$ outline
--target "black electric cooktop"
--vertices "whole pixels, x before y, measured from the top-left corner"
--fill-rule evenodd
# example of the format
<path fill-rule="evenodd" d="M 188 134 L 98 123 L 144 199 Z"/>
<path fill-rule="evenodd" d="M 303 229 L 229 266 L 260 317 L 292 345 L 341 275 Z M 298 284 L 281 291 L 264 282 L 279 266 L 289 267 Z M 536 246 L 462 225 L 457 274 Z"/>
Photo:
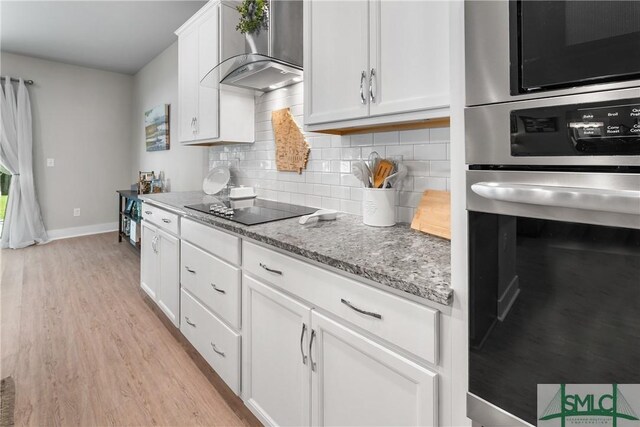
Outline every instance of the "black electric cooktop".
<path fill-rule="evenodd" d="M 255 199 L 235 200 L 221 199 L 215 203 L 205 204 L 189 205 L 185 207 L 246 225 L 253 225 L 297 217 L 313 213 L 318 209 L 296 205 L 254 198 Z"/>

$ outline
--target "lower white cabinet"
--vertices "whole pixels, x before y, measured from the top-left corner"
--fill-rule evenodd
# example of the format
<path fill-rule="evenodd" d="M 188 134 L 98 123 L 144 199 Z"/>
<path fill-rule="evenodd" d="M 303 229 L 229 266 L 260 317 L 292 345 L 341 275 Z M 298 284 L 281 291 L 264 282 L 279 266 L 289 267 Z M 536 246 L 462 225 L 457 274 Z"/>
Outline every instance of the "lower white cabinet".
<path fill-rule="evenodd" d="M 180 288 L 179 273 L 180 252 L 179 239 L 146 221 L 142 221 L 141 254 L 141 287 L 158 306 L 175 326 L 179 326 Z"/>
<path fill-rule="evenodd" d="M 186 291 L 181 290 L 181 319 L 180 329 L 182 333 L 231 389 L 236 394 L 240 394 L 240 363 L 241 341 L 240 335 L 231 329 Z"/>
<path fill-rule="evenodd" d="M 310 329 L 310 307 L 304 305 L 264 284 L 245 275 L 243 279 L 243 398 L 245 403 L 260 420 L 267 425 L 310 426 L 310 374 L 308 352 Z"/>
<path fill-rule="evenodd" d="M 312 373 L 312 426 L 369 426 L 374 425 L 401 426 L 437 426 L 437 374 L 409 360 L 347 327 L 313 310 L 310 360 Z"/>
<path fill-rule="evenodd" d="M 354 330 L 319 313 L 314 309 L 249 276 L 243 275 L 243 292 L 244 310 L 243 391 L 245 403 L 265 424 L 305 426 L 390 425 L 437 426 L 437 374 L 417 364 Z"/>

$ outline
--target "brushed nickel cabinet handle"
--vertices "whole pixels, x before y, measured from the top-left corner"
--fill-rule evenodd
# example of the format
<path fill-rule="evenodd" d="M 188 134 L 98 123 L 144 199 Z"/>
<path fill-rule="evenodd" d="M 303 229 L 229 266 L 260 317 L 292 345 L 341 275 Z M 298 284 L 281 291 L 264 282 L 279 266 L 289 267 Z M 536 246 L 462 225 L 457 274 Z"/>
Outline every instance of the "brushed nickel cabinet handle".
<path fill-rule="evenodd" d="M 366 98 L 364 92 L 364 84 L 366 80 L 366 73 L 364 70 L 361 72 L 360 85 L 360 100 L 363 105 L 367 104 L 366 103 Z"/>
<path fill-rule="evenodd" d="M 343 299 L 341 299 L 341 303 L 345 304 L 346 305 L 353 310 L 359 313 L 376 318 L 381 320 L 382 319 L 382 315 L 374 312 L 366 311 L 352 305 L 350 301 Z"/>
<path fill-rule="evenodd" d="M 215 344 L 211 342 L 210 344 L 211 344 L 213 351 L 223 357 L 226 357 L 224 352 L 220 351 L 216 348 Z"/>
<path fill-rule="evenodd" d="M 196 271 L 191 269 L 187 266 L 185 266 L 185 269 L 189 272 L 193 274 L 197 273 L 196 272 Z"/>
<path fill-rule="evenodd" d="M 315 330 L 312 329 L 309 347 L 309 357 L 312 371 L 316 372 L 316 362 L 314 362 L 313 358 L 313 354 L 312 347 L 313 349 L 313 344 L 316 334 Z"/>
<path fill-rule="evenodd" d="M 211 283 L 211 285 L 215 291 L 216 291 L 222 294 L 226 294 L 226 291 L 218 288 L 217 287 L 214 283 Z"/>
<path fill-rule="evenodd" d="M 261 267 L 267 271 L 271 273 L 277 274 L 279 275 L 283 275 L 283 272 L 278 270 L 275 270 L 270 268 L 264 264 L 263 263 L 259 263 L 260 267 Z"/>
<path fill-rule="evenodd" d="M 187 317 L 185 317 L 185 319 L 186 323 L 193 327 L 196 327 L 196 324 L 191 322 L 189 318 Z"/>
<path fill-rule="evenodd" d="M 152 211 L 147 211 L 149 210 L 145 211 L 145 214 L 150 215 L 154 214 L 153 213 Z"/>
<path fill-rule="evenodd" d="M 302 357 L 302 361 L 305 366 L 307 363 L 307 357 L 304 353 L 304 349 L 303 345 L 304 337 L 306 333 L 306 324 L 302 323 L 302 327 L 300 339 L 300 349 Z"/>
<path fill-rule="evenodd" d="M 373 67 L 370 71 L 369 88 L 370 103 L 375 103 L 376 101 L 376 96 L 374 92 L 373 91 L 373 81 L 376 76 L 376 72 L 374 68 Z"/>
<path fill-rule="evenodd" d="M 165 223 L 171 223 L 171 220 L 166 218 L 164 218 L 161 220 Z"/>

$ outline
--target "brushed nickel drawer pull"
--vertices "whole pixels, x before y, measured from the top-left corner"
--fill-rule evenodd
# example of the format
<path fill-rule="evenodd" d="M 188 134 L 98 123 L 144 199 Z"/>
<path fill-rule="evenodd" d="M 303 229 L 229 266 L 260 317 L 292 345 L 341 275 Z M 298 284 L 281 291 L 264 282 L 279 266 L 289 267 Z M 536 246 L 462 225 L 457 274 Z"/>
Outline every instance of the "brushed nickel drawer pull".
<path fill-rule="evenodd" d="M 219 351 L 216 347 L 214 343 L 211 342 L 210 345 L 211 343 L 212 348 L 214 351 L 215 352 L 223 357 L 226 357 L 224 352 Z"/>
<path fill-rule="evenodd" d="M 149 210 L 145 211 L 145 214 L 150 215 L 154 214 L 153 213 L 152 211 L 147 211 Z"/>
<path fill-rule="evenodd" d="M 196 327 L 196 324 L 191 322 L 188 317 L 185 317 L 185 319 L 186 323 L 193 327 Z"/>
<path fill-rule="evenodd" d="M 164 218 L 161 220 L 165 223 L 171 223 L 171 220 L 166 218 Z"/>
<path fill-rule="evenodd" d="M 215 291 L 216 291 L 222 294 L 226 294 L 226 291 L 218 288 L 216 286 L 214 283 L 211 283 L 211 285 Z"/>
<path fill-rule="evenodd" d="M 376 318 L 381 320 L 382 319 L 382 315 L 374 312 L 366 311 L 356 307 L 350 303 L 350 301 L 341 298 L 341 302 L 346 305 L 353 310 L 359 313 Z"/>
<path fill-rule="evenodd" d="M 193 274 L 197 273 L 196 272 L 196 271 L 191 269 L 187 266 L 185 266 L 185 269 L 189 272 Z"/>
<path fill-rule="evenodd" d="M 268 267 L 264 264 L 263 263 L 259 263 L 260 267 L 261 267 L 267 271 L 271 273 L 277 274 L 279 275 L 283 275 L 283 272 L 281 271 L 272 269 Z"/>
<path fill-rule="evenodd" d="M 302 361 L 305 366 L 307 363 L 307 357 L 304 353 L 303 343 L 305 334 L 306 334 L 306 324 L 303 323 L 302 328 L 300 339 L 300 348 L 302 357 Z"/>
<path fill-rule="evenodd" d="M 316 331 L 312 329 L 309 347 L 309 355 L 311 366 L 312 371 L 316 371 L 316 362 L 314 362 L 313 357 L 313 351 L 312 353 L 313 343 L 316 335 Z"/>

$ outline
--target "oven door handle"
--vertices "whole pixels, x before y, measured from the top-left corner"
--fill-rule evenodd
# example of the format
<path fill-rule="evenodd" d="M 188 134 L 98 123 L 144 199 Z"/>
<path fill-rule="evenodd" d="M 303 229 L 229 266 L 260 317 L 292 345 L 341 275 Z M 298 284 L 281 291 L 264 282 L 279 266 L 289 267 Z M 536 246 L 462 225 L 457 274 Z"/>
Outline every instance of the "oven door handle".
<path fill-rule="evenodd" d="M 482 197 L 493 200 L 505 202 L 528 204 L 606 212 L 626 214 L 640 215 L 640 191 L 552 186 L 512 183 L 492 182 L 478 182 L 471 186 L 472 191 Z"/>

